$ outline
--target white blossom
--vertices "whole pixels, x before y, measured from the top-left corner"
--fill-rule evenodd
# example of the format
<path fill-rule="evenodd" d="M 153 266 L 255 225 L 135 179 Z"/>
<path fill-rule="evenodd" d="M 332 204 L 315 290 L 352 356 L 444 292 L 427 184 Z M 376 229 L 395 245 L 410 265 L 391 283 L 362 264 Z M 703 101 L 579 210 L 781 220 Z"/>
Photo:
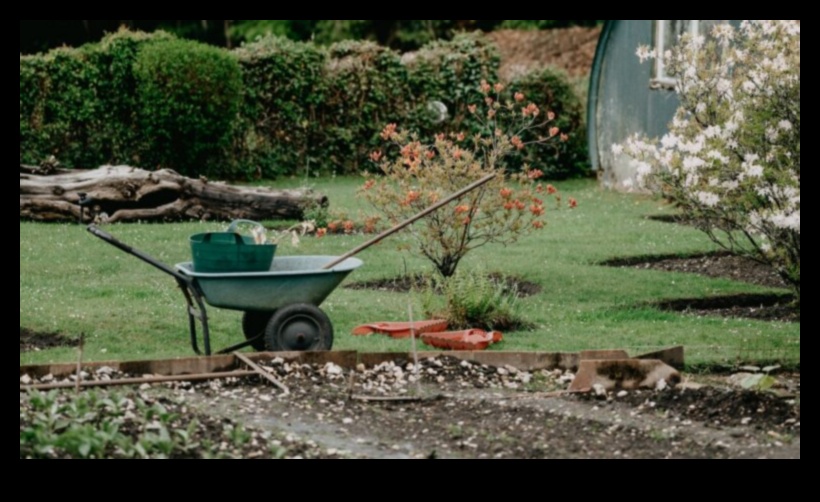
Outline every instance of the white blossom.
<path fill-rule="evenodd" d="M 696 193 L 697 200 L 703 205 L 709 207 L 715 207 L 719 203 L 720 199 L 716 193 L 700 191 Z"/>

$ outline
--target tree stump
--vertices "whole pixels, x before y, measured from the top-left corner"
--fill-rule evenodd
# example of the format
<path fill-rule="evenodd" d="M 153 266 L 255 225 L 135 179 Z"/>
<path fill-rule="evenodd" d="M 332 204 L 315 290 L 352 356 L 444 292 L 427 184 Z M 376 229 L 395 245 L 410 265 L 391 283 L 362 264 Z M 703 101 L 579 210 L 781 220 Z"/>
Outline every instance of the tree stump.
<path fill-rule="evenodd" d="M 327 198 L 310 190 L 274 190 L 269 188 L 232 186 L 221 182 L 212 182 L 204 178 L 196 179 L 187 178 L 169 169 L 151 171 L 125 166 L 106 166 L 93 170 L 58 171 L 54 174 L 38 174 L 35 168 L 21 166 L 20 179 L 20 218 L 38 221 L 124 222 L 130 221 L 230 220 L 237 219 L 263 220 L 276 219 L 301 219 L 305 208 L 315 204 L 327 205 Z"/>

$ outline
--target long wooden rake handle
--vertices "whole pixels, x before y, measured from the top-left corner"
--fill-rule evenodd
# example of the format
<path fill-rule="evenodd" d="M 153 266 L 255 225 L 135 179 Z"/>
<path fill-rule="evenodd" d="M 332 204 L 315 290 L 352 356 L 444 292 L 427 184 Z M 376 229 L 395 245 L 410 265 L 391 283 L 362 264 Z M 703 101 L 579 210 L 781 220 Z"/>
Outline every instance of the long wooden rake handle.
<path fill-rule="evenodd" d="M 347 253 L 325 265 L 322 269 L 330 269 L 342 262 L 408 226 L 420 219 L 432 213 L 442 207 L 485 184 L 497 176 L 494 174 L 490 174 L 460 190 L 401 223 L 387 230 L 370 240 L 360 245 Z"/>

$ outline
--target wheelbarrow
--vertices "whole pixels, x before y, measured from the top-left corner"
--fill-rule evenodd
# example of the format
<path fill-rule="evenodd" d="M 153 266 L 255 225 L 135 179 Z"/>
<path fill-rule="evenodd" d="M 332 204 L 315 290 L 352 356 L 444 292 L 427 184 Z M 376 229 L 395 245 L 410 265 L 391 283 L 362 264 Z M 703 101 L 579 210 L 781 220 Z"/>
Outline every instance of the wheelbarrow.
<path fill-rule="evenodd" d="M 318 307 L 345 278 L 348 274 L 362 265 L 361 259 L 349 257 L 341 261 L 336 257 L 318 256 L 277 257 L 267 272 L 205 273 L 196 272 L 191 262 L 181 263 L 172 267 L 118 240 L 95 225 L 89 225 L 86 230 L 102 240 L 172 276 L 186 299 L 191 343 L 194 353 L 201 354 L 198 343 L 197 320 L 201 325 L 205 356 L 211 354 L 210 335 L 206 305 L 243 312 L 242 330 L 246 340 L 218 352 L 227 353 L 249 346 L 257 350 L 284 351 L 331 350 L 333 342 L 333 328 L 329 317 Z"/>
<path fill-rule="evenodd" d="M 202 326 L 204 354 L 211 355 L 209 326 L 205 303 L 215 307 L 243 311 L 242 330 L 246 340 L 218 352 L 227 353 L 249 346 L 259 350 L 283 351 L 330 350 L 333 342 L 333 327 L 326 314 L 318 307 L 348 274 L 362 265 L 362 261 L 353 256 L 492 180 L 496 175 L 490 174 L 460 190 L 339 257 L 318 256 L 278 257 L 273 260 L 270 270 L 261 272 L 204 273 L 195 271 L 192 262 L 178 264 L 173 268 L 120 241 L 93 224 L 86 227 L 93 235 L 174 277 L 186 300 L 191 342 L 194 352 L 200 354 L 196 325 L 197 319 Z"/>

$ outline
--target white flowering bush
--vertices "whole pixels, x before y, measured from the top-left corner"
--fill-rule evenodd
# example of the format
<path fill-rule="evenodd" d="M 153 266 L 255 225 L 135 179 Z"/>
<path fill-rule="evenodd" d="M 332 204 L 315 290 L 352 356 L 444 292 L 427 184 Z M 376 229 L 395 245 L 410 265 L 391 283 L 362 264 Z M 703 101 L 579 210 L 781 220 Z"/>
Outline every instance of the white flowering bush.
<path fill-rule="evenodd" d="M 657 140 L 636 136 L 612 148 L 615 154 L 626 154 L 637 160 L 638 184 L 664 195 L 681 207 L 690 220 L 720 245 L 734 252 L 771 265 L 793 288 L 799 303 L 800 283 L 800 25 L 798 21 L 757 20 L 743 22 L 738 29 L 726 24 L 715 26 L 709 36 L 684 36 L 676 48 L 659 55 L 647 47 L 640 47 L 637 54 L 642 60 L 660 57 L 677 81 L 676 88 L 682 102 L 666 135 Z"/>

